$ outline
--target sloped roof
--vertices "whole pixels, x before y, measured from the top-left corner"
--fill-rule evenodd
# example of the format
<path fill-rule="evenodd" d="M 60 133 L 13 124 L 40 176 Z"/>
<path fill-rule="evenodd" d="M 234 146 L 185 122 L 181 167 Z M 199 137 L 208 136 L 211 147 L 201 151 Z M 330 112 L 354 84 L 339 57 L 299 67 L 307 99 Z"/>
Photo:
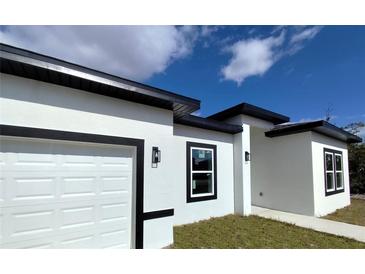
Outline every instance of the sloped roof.
<path fill-rule="evenodd" d="M 106 73 L 75 64 L 27 50 L 0 43 L 0 72 L 41 81 L 77 89 L 125 100 L 153 106 L 174 111 L 174 117 L 180 117 L 193 112 L 200 108 L 200 100 L 195 99 L 157 88 L 130 80 Z"/>
<path fill-rule="evenodd" d="M 357 143 L 362 142 L 362 138 L 348 132 L 326 121 L 322 120 L 315 121 L 303 122 L 293 123 L 289 123 L 277 125 L 269 131 L 265 132 L 265 136 L 273 138 L 273 137 L 277 137 L 282 136 L 304 132 L 313 131 L 327 136 L 347 143 Z"/>
<path fill-rule="evenodd" d="M 290 118 L 284 115 L 273 112 L 247 103 L 241 103 L 237 105 L 224 110 L 210 116 L 208 118 L 221 121 L 226 119 L 232 117 L 242 114 L 250 116 L 271 122 L 274 124 L 278 124 L 285 123 L 291 120 L 290 119 Z"/>

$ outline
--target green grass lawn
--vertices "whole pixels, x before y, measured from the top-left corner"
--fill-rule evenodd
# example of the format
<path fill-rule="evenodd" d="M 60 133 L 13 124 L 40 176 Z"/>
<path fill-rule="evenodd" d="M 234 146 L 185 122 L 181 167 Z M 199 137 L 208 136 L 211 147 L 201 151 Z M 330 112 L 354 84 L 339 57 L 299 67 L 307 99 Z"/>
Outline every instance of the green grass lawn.
<path fill-rule="evenodd" d="M 351 205 L 344 208 L 340 209 L 333 213 L 329 215 L 322 217 L 324 218 L 336 221 L 365 226 L 365 200 L 357 199 L 351 199 Z"/>
<path fill-rule="evenodd" d="M 212 219 L 186 225 L 178 226 L 174 228 L 174 243 L 172 248 L 254 248 L 361 248 L 365 249 L 365 244 L 357 241 L 320 232 L 277 221 L 267 219 L 256 216 L 243 217 L 236 215 L 229 215 Z"/>

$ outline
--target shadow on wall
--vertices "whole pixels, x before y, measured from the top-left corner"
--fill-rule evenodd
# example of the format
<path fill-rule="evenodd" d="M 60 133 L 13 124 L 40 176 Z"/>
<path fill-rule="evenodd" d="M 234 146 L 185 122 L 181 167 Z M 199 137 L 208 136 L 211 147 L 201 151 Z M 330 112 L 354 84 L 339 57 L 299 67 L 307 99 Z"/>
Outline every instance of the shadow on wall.
<path fill-rule="evenodd" d="M 223 142 L 231 144 L 233 143 L 233 137 L 234 135 L 228 133 L 224 133 L 210 130 L 201 129 L 184 125 L 174 124 L 173 130 L 173 134 L 174 136 L 187 137 L 194 139 L 204 139 L 208 141 L 212 141 Z"/>
<path fill-rule="evenodd" d="M 128 146 L 104 144 L 84 143 L 80 147 L 80 142 L 36 139 L 29 139 L 29 137 L 25 143 L 23 138 L 15 137 L 0 137 L 1 152 L 36 154 L 63 155 L 91 156 L 106 157 L 127 157 L 129 158 L 133 155 L 135 148 Z"/>
<path fill-rule="evenodd" d="M 1 74 L 1 97 L 9 99 L 18 100 L 57 107 L 111 116 L 140 121 L 159 124 L 168 126 L 172 126 L 173 122 L 173 115 L 172 111 L 153 107 L 106 96 L 91 93 L 84 91 L 42 82 L 4 74 Z"/>

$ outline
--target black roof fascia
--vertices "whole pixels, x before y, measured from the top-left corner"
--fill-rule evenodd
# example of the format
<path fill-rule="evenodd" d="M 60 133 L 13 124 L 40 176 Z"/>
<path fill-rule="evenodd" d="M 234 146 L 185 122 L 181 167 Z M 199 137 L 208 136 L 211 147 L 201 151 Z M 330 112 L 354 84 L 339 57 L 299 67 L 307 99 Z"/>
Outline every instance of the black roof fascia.
<path fill-rule="evenodd" d="M 1 72 L 41 81 L 73 88 L 112 97 L 135 102 L 167 109 L 174 111 L 174 117 L 180 117 L 192 113 L 200 108 L 200 100 L 198 100 L 140 83 L 78 65 L 55 58 L 37 53 L 27 50 L 0 43 L 0 66 Z"/>
<path fill-rule="evenodd" d="M 189 126 L 205 129 L 222 132 L 232 134 L 234 134 L 242 132 L 243 130 L 242 126 L 234 125 L 210 119 L 191 115 L 187 115 L 177 119 L 175 117 L 174 122 L 174 123 Z"/>
<path fill-rule="evenodd" d="M 276 137 L 305 132 L 310 131 L 316 132 L 323 135 L 342 141 L 348 143 L 357 143 L 362 142 L 362 138 L 350 133 L 327 122 L 323 120 L 315 121 L 310 122 L 300 123 L 284 125 L 279 125 L 271 130 L 266 132 L 265 131 L 265 136 L 270 137 Z"/>
<path fill-rule="evenodd" d="M 274 124 L 278 124 L 287 122 L 291 119 L 288 117 L 265 109 L 246 103 L 242 103 L 212 115 L 207 118 L 218 120 L 221 121 L 234 116 L 242 114 L 250 116 L 271 122 Z"/>

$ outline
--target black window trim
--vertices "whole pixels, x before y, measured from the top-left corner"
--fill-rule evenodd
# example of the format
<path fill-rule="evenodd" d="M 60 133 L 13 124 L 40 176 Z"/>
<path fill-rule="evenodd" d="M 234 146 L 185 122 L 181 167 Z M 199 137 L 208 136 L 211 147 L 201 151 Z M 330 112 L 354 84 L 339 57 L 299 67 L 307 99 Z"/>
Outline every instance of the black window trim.
<path fill-rule="evenodd" d="M 344 174 L 343 157 L 343 153 L 340 151 L 327 148 L 324 148 L 323 152 L 324 162 L 324 170 L 325 192 L 325 196 L 328 196 L 344 192 L 345 191 Z M 334 190 L 327 191 L 327 174 L 326 157 L 326 153 L 331 153 L 333 156 L 333 161 L 334 185 Z M 339 189 L 337 189 L 337 177 L 336 172 L 337 174 L 336 163 L 336 154 L 337 154 L 341 155 L 342 167 L 342 181 L 343 187 Z"/>
<path fill-rule="evenodd" d="M 186 142 L 186 178 L 187 184 L 186 193 L 187 203 L 202 201 L 212 200 L 217 199 L 217 146 L 215 145 L 202 143 L 190 142 Z M 213 165 L 214 171 L 213 169 L 214 181 L 213 180 L 214 193 L 211 195 L 209 195 L 197 197 L 192 197 L 191 194 L 191 148 L 195 148 L 195 147 L 199 148 L 203 148 L 212 149 L 213 151 Z"/>

